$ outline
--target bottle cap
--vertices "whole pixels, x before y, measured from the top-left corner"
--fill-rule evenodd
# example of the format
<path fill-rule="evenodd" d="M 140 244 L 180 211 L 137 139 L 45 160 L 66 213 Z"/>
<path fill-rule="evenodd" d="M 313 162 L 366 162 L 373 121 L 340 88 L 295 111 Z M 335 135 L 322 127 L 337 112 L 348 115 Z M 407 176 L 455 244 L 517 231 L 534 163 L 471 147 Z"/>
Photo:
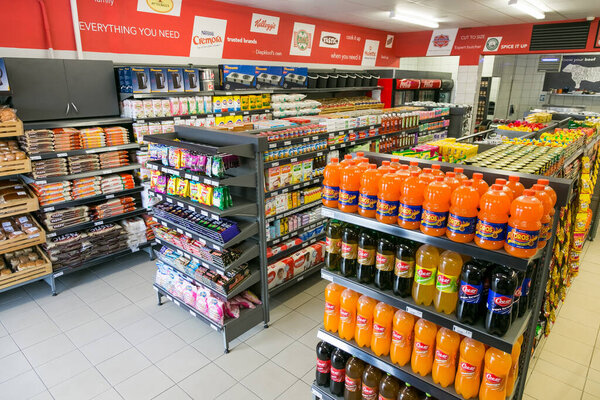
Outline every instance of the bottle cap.
<path fill-rule="evenodd" d="M 507 182 L 506 179 L 501 178 L 497 178 L 495 182 L 495 184 L 506 185 Z"/>
<path fill-rule="evenodd" d="M 545 186 L 541 184 L 534 184 L 532 188 L 535 191 L 543 191 L 545 190 Z"/>
<path fill-rule="evenodd" d="M 409 166 L 407 165 L 402 164 L 401 166 L 400 164 L 400 169 L 403 170 L 408 170 L 409 168 Z M 417 172 L 416 170 L 415 172 Z"/>
<path fill-rule="evenodd" d="M 511 182 L 519 182 L 519 179 L 521 179 L 517 176 L 511 175 L 508 180 Z"/>
<path fill-rule="evenodd" d="M 432 169 L 430 168 L 424 168 L 422 171 L 425 173 L 431 173 L 432 171 Z"/>
<path fill-rule="evenodd" d="M 503 185 L 499 184 L 495 183 L 497 184 L 493 184 L 491 187 L 492 190 L 496 190 L 501 191 L 503 190 Z"/>
<path fill-rule="evenodd" d="M 459 173 L 463 173 L 464 171 L 464 169 L 460 167 L 455 167 L 454 170 L 454 172 L 458 174 Z"/>
<path fill-rule="evenodd" d="M 352 159 L 352 155 L 348 154 L 347 153 L 344 157 L 345 160 L 350 160 Z"/>
<path fill-rule="evenodd" d="M 418 162 L 416 161 L 410 161 L 410 166 L 418 166 Z"/>
<path fill-rule="evenodd" d="M 447 177 L 455 177 L 456 175 L 456 173 L 451 171 L 448 171 L 446 174 Z"/>
<path fill-rule="evenodd" d="M 368 164 L 368 168 L 371 169 L 375 169 L 377 168 L 376 164 Z"/>
<path fill-rule="evenodd" d="M 464 181 L 463 179 L 462 186 L 471 186 L 473 185 L 473 181 L 471 180 L 469 180 L 465 179 Z"/>
<path fill-rule="evenodd" d="M 399 162 L 399 157 L 396 156 L 392 156 L 390 159 L 391 162 Z"/>
<path fill-rule="evenodd" d="M 330 160 L 330 162 L 335 163 L 339 162 L 339 158 L 337 157 L 332 157 Z"/>
<path fill-rule="evenodd" d="M 431 166 L 431 169 L 434 170 L 441 170 L 441 165 L 435 164 Z"/>
<path fill-rule="evenodd" d="M 389 161 L 385 160 L 387 161 L 382 161 L 382 165 L 387 166 L 391 165 L 390 164 L 390 161 Z"/>
<path fill-rule="evenodd" d="M 535 196 L 535 190 L 531 189 L 526 189 L 523 191 L 523 195 L 526 196 Z"/>
<path fill-rule="evenodd" d="M 358 152 L 355 154 L 359 157 L 363 157 L 364 156 L 364 152 Z"/>
<path fill-rule="evenodd" d="M 537 183 L 539 184 L 546 185 L 546 186 L 549 185 L 549 180 L 544 178 L 540 178 L 542 179 L 538 179 Z"/>
<path fill-rule="evenodd" d="M 443 182 L 445 178 L 444 176 L 437 176 L 436 179 L 436 181 L 441 182 Z"/>
<path fill-rule="evenodd" d="M 417 177 L 421 174 L 417 171 L 413 171 L 415 170 L 411 171 L 410 172 L 410 176 L 413 177 Z"/>
<path fill-rule="evenodd" d="M 477 173 L 473 173 L 473 179 L 475 179 L 479 180 L 483 179 L 483 174 L 481 173 L 475 172 Z"/>
<path fill-rule="evenodd" d="M 405 386 L 409 387 L 413 386 L 411 384 L 406 382 L 405 385 Z"/>

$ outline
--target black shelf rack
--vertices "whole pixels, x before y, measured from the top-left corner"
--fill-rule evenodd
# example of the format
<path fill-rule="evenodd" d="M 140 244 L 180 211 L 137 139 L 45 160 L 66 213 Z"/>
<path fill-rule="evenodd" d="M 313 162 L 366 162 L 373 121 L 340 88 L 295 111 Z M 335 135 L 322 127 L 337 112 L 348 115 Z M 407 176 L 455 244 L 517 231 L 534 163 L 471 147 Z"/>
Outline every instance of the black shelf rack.
<path fill-rule="evenodd" d="M 113 198 L 118 198 L 131 195 L 142 192 L 144 188 L 142 186 L 138 186 L 131 189 L 128 189 L 117 192 L 86 197 L 80 199 L 62 202 L 40 207 L 40 211 L 45 212 L 49 212 L 62 209 L 100 202 L 105 200 L 109 200 Z"/>
<path fill-rule="evenodd" d="M 125 150 L 136 150 L 140 148 L 140 145 L 136 143 L 128 143 L 128 144 L 113 146 L 74 150 L 59 152 L 33 153 L 28 156 L 32 161 L 59 158 L 78 155 L 94 154 L 114 151 Z"/>
<path fill-rule="evenodd" d="M 71 127 L 75 128 L 84 127 L 88 127 L 100 125 L 117 125 L 132 124 L 134 119 L 116 116 L 114 117 L 92 118 L 66 119 L 48 120 L 43 121 L 25 122 L 23 125 L 25 130 L 49 129 Z"/>
<path fill-rule="evenodd" d="M 173 121 L 204 118 L 210 118 L 228 116 L 244 116 L 249 115 L 272 114 L 272 109 L 268 108 L 263 109 L 246 110 L 230 111 L 223 111 L 208 113 L 193 114 L 185 115 L 171 116 L 149 117 L 145 117 L 135 118 L 134 121 L 138 123 L 152 122 L 161 121 L 166 121 L 173 120 Z"/>
<path fill-rule="evenodd" d="M 318 273 L 324 265 L 324 263 L 320 263 L 307 269 L 303 271 L 297 275 L 295 275 L 290 279 L 276 286 L 269 290 L 269 295 L 273 296 L 284 291 L 299 282 L 312 275 Z"/>
<path fill-rule="evenodd" d="M 135 163 L 125 166 L 96 170 L 80 173 L 60 176 L 43 178 L 41 179 L 36 179 L 26 176 L 24 178 L 27 183 L 43 184 L 67 181 L 91 177 L 107 175 L 136 170 L 140 168 L 140 164 Z"/>
<path fill-rule="evenodd" d="M 222 178 L 214 177 L 209 177 L 194 171 L 190 171 L 186 169 L 181 169 L 162 165 L 161 161 L 147 161 L 146 164 L 147 168 L 163 172 L 167 174 L 173 175 L 190 180 L 196 181 L 217 187 L 222 186 L 254 187 L 256 187 L 256 172 L 234 176 L 229 175 Z"/>
<path fill-rule="evenodd" d="M 267 246 L 276 245 L 289 239 L 293 237 L 312 230 L 325 223 L 327 219 L 323 219 L 316 221 L 309 224 L 296 229 L 285 234 L 281 236 L 267 241 Z"/>
<path fill-rule="evenodd" d="M 308 240 L 304 241 L 298 245 L 292 246 L 284 250 L 274 254 L 268 258 L 270 264 L 282 258 L 284 258 L 300 250 L 320 241 L 325 239 L 325 232 L 320 234 L 316 235 Z"/>
<path fill-rule="evenodd" d="M 139 207 L 135 210 L 99 220 L 96 220 L 74 225 L 53 231 L 48 232 L 46 236 L 50 238 L 70 233 L 92 228 L 119 221 L 125 219 L 135 217 L 147 213 L 147 209 Z"/>
<path fill-rule="evenodd" d="M 308 210 L 321 205 L 323 201 L 319 200 L 304 204 L 277 214 L 270 216 L 266 218 L 266 223 L 272 222 L 278 219 L 290 216 L 302 211 Z"/>

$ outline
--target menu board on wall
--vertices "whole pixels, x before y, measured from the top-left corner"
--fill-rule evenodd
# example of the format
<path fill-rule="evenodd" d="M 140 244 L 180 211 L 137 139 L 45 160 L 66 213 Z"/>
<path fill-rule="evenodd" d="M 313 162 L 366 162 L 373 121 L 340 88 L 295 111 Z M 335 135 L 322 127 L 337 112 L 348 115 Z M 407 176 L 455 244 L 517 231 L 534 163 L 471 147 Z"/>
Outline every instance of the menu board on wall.
<path fill-rule="evenodd" d="M 581 90 L 585 90 L 595 92 L 600 92 L 600 55 L 565 55 L 562 60 L 561 67 L 561 72 L 548 72 L 545 77 L 543 90 L 548 91 L 552 89 L 568 89 L 568 91 Z"/>

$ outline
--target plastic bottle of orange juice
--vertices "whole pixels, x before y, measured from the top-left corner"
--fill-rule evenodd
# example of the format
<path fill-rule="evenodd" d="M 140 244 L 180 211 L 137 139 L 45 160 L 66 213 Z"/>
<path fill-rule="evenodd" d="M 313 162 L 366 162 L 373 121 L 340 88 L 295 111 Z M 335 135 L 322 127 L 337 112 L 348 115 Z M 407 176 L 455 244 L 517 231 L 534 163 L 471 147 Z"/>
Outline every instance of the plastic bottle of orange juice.
<path fill-rule="evenodd" d="M 380 170 L 381 174 L 384 175 L 395 171 L 390 165 L 390 161 L 389 161 L 385 160 L 387 161 L 382 161 L 381 166 L 377 169 Z"/>
<path fill-rule="evenodd" d="M 341 286 L 334 283 L 327 284 L 325 291 L 325 301 L 324 324 L 325 329 L 331 332 L 337 332 L 339 324 L 340 308 L 340 296 L 342 292 L 345 288 Z"/>
<path fill-rule="evenodd" d="M 445 250 L 440 256 L 438 270 L 436 280 L 436 291 L 434 297 L 434 305 L 437 312 L 449 314 L 453 313 L 456 308 L 458 297 L 458 293 L 459 283 L 463 262 L 461 255 L 449 250 Z"/>
<path fill-rule="evenodd" d="M 363 163 L 369 163 L 369 159 L 365 157 L 364 156 L 364 152 L 356 152 L 356 156 L 355 158 L 357 165 L 359 165 Z"/>
<path fill-rule="evenodd" d="M 325 167 L 323 175 L 322 203 L 325 207 L 338 208 L 339 183 L 340 177 L 340 168 L 339 159 L 336 157 L 332 157 L 330 163 Z"/>
<path fill-rule="evenodd" d="M 351 213 L 357 212 L 358 208 L 358 198 L 360 186 L 360 171 L 358 167 L 356 167 L 354 160 L 349 160 L 348 165 L 341 169 L 340 174 L 340 189 L 338 203 L 338 207 L 340 211 Z"/>
<path fill-rule="evenodd" d="M 516 379 L 518 377 L 519 367 L 519 359 L 521 352 L 521 348 L 523 340 L 522 334 L 517 341 L 513 346 L 511 354 L 512 363 L 509 372 L 507 380 L 506 391 L 506 397 L 511 396 L 514 390 Z"/>
<path fill-rule="evenodd" d="M 342 168 L 350 164 L 350 161 L 354 160 L 353 159 L 352 155 L 348 154 L 346 154 L 345 156 L 344 154 L 344 158 L 340 163 L 340 164 L 342 167 Z"/>
<path fill-rule="evenodd" d="M 356 292 L 350 289 L 346 289 L 340 293 L 340 313 L 338 331 L 340 337 L 346 340 L 351 340 L 354 336 L 356 325 L 356 314 L 357 302 L 360 295 Z"/>
<path fill-rule="evenodd" d="M 376 219 L 381 222 L 389 224 L 394 224 L 397 222 L 398 214 L 398 206 L 401 188 L 398 181 L 399 181 L 398 177 L 396 173 L 387 173 L 380 178 L 377 202 Z"/>
<path fill-rule="evenodd" d="M 413 332 L 415 321 L 414 316 L 402 310 L 397 310 L 394 315 L 393 324 L 392 339 L 390 347 L 390 357 L 393 362 L 402 366 L 406 365 L 410 361 L 413 344 Z"/>
<path fill-rule="evenodd" d="M 532 257 L 537 251 L 537 244 L 541 227 L 541 222 L 544 212 L 544 208 L 542 203 L 539 199 L 535 197 L 535 191 L 531 189 L 526 189 L 521 196 L 513 201 L 511 205 L 511 216 L 508 222 L 506 241 L 504 247 L 507 252 L 515 257 L 526 258 Z"/>
<path fill-rule="evenodd" d="M 436 274 L 440 256 L 439 251 L 436 247 L 427 244 L 420 246 L 416 253 L 416 264 L 414 280 L 412 290 L 412 296 L 416 304 L 422 304 L 426 306 L 430 305 L 433 301 L 435 293 L 435 288 Z"/>
<path fill-rule="evenodd" d="M 464 173 L 464 168 L 460 167 L 456 167 L 452 170 L 455 172 L 456 176 L 456 177 L 461 183 L 466 180 L 468 180 L 468 178 Z"/>
<path fill-rule="evenodd" d="M 424 168 L 419 176 L 421 180 L 422 180 L 428 184 L 434 181 L 435 180 L 435 176 L 433 175 L 432 170 L 431 168 Z"/>
<path fill-rule="evenodd" d="M 390 159 L 390 167 L 391 167 L 396 171 L 398 171 L 400 168 L 402 164 L 400 164 L 399 159 L 400 158 L 396 156 L 392 156 Z"/>
<path fill-rule="evenodd" d="M 464 338 L 460 345 L 460 354 L 458 362 L 458 367 L 455 380 L 455 389 L 457 393 L 461 395 L 466 399 L 475 398 L 479 392 L 481 372 L 486 349 L 482 343 L 470 338 Z"/>
<path fill-rule="evenodd" d="M 378 356 L 389 354 L 392 334 L 392 322 L 395 310 L 393 307 L 380 301 L 375 307 L 373 317 L 373 332 L 371 338 L 371 350 Z"/>
<path fill-rule="evenodd" d="M 416 171 L 420 173 L 421 172 L 421 168 L 418 165 L 420 164 L 416 161 L 410 161 L 409 164 L 409 171 Z"/>
<path fill-rule="evenodd" d="M 506 234 L 506 229 L 511 202 L 507 193 L 503 190 L 501 185 L 494 184 L 487 192 L 483 194 L 480 200 L 480 210 L 478 216 L 474 241 L 479 246 L 486 249 L 495 250 L 501 249 L 504 245 Z"/>
<path fill-rule="evenodd" d="M 361 347 L 370 346 L 373 327 L 373 314 L 377 301 L 367 296 L 363 295 L 359 297 L 357 304 L 356 321 L 356 325 L 354 337 L 357 344 Z"/>
<path fill-rule="evenodd" d="M 457 354 L 458 354 L 460 342 L 460 335 L 446 328 L 440 328 L 437 333 L 436 340 L 436 347 L 434 361 L 432 367 L 432 378 L 434 382 L 439 384 L 443 387 L 447 387 L 453 383 L 455 378 Z"/>
<path fill-rule="evenodd" d="M 405 181 L 410 175 L 409 167 L 406 165 L 404 165 L 400 164 L 400 166 L 396 173 L 398 175 L 400 184 L 403 185 Z"/>
<path fill-rule="evenodd" d="M 503 190 L 509 195 L 511 201 L 511 203 L 514 198 L 514 193 L 511 188 L 507 186 L 507 180 L 502 178 L 498 178 L 495 180 L 495 184 L 503 185 L 502 186 Z"/>
<path fill-rule="evenodd" d="M 542 225 L 541 226 L 538 243 L 538 248 L 543 248 L 546 244 L 549 239 L 551 229 L 551 225 L 552 219 L 550 215 L 552 208 L 552 199 L 549 193 L 545 189 L 544 185 L 538 184 L 533 185 L 533 189 L 535 192 L 535 196 L 542 202 L 544 209 L 544 214 L 541 221 Z"/>
<path fill-rule="evenodd" d="M 555 213 L 555 207 L 554 209 L 557 200 L 557 196 L 555 191 L 554 190 L 550 185 L 549 187 L 549 180 L 547 179 L 538 179 L 536 184 L 540 184 L 545 186 L 545 190 L 549 193 L 552 200 L 552 210 L 550 214 L 552 218 L 553 217 Z"/>
<path fill-rule="evenodd" d="M 420 230 L 424 233 L 431 236 L 441 236 L 445 234 L 451 195 L 451 187 L 444 182 L 444 176 L 438 176 L 435 181 L 430 183 L 425 189 L 424 196 L 423 209 L 421 219 Z"/>
<path fill-rule="evenodd" d="M 370 218 L 374 218 L 376 213 L 377 198 L 379 183 L 381 176 L 380 171 L 377 170 L 375 164 L 368 164 L 369 168 L 362 174 L 360 184 L 358 204 L 358 211 L 359 215 Z"/>
<path fill-rule="evenodd" d="M 513 198 L 517 198 L 517 197 L 521 196 L 524 190 L 524 185 L 519 182 L 520 178 L 518 176 L 510 175 L 508 181 L 506 185 L 507 186 L 513 191 Z"/>
<path fill-rule="evenodd" d="M 481 196 L 488 191 L 489 187 L 485 180 L 483 180 L 483 174 L 481 173 L 473 173 L 473 186 L 478 189 L 480 196 Z"/>
<path fill-rule="evenodd" d="M 419 172 L 415 171 L 410 171 L 410 177 L 406 179 L 402 187 L 398 215 L 398 224 L 405 229 L 418 229 L 420 225 L 422 206 L 424 199 L 424 194 L 426 183 L 419 178 Z"/>
<path fill-rule="evenodd" d="M 471 242 L 475 235 L 475 229 L 477 221 L 477 217 L 479 202 L 479 193 L 477 189 L 472 186 L 472 181 L 468 180 L 464 180 L 459 188 L 453 191 L 451 198 L 451 205 L 449 210 L 449 214 L 447 226 L 446 235 L 449 239 L 456 242 L 465 243 Z"/>
<path fill-rule="evenodd" d="M 432 171 L 432 174 L 436 177 L 440 176 L 444 176 L 444 174 L 441 170 L 441 165 L 437 164 L 433 164 L 431 167 Z"/>
<path fill-rule="evenodd" d="M 504 400 L 506 396 L 506 386 L 508 374 L 511 367 L 512 361 L 511 355 L 492 347 L 491 347 L 486 351 L 483 377 L 479 394 L 479 400 Z"/>
<path fill-rule="evenodd" d="M 411 366 L 413 371 L 420 374 L 422 377 L 428 375 L 431 371 L 434 358 L 434 349 L 437 331 L 437 326 L 432 322 L 423 319 L 419 319 L 415 324 L 414 333 L 414 342 L 411 360 Z"/>
<path fill-rule="evenodd" d="M 445 179 L 444 181 L 450 186 L 452 191 L 459 187 L 461 182 L 456 178 L 456 176 L 455 172 L 449 171 L 447 172 L 446 173 Z"/>

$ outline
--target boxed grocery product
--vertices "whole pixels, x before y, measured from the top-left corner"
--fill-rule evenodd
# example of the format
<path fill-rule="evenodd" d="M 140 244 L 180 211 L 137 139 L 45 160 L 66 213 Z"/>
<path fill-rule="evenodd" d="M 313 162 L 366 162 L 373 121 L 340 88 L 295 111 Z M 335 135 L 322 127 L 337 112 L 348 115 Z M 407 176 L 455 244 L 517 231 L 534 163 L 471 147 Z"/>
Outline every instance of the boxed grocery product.
<path fill-rule="evenodd" d="M 303 181 L 303 163 L 301 162 L 296 162 L 292 164 L 292 168 L 290 182 L 291 185 L 297 184 Z"/>
<path fill-rule="evenodd" d="M 290 88 L 307 87 L 307 78 L 308 72 L 307 68 L 301 67 L 283 67 L 283 87 L 286 88 Z"/>
<path fill-rule="evenodd" d="M 255 67 L 248 65 L 219 65 L 219 75 L 221 88 L 225 90 L 236 89 L 246 89 L 255 87 Z"/>
<path fill-rule="evenodd" d="M 184 92 L 183 72 L 182 68 L 167 68 L 168 88 L 168 92 Z"/>
<path fill-rule="evenodd" d="M 167 92 L 168 90 L 167 73 L 166 68 L 149 67 L 150 74 L 151 92 Z"/>
<path fill-rule="evenodd" d="M 131 67 L 130 72 L 131 73 L 132 89 L 133 93 L 149 93 L 151 90 L 150 79 L 150 75 L 149 68 L 143 67 Z M 126 73 L 125 69 L 123 72 Z"/>
<path fill-rule="evenodd" d="M 195 92 L 200 90 L 199 85 L 199 81 L 198 70 L 194 68 L 183 68 L 183 81 L 184 91 L 189 92 Z"/>
<path fill-rule="evenodd" d="M 268 66 L 255 66 L 256 87 L 257 89 L 266 88 L 281 87 L 283 79 L 283 67 Z"/>
<path fill-rule="evenodd" d="M 223 111 L 223 104 L 222 106 L 223 97 L 219 96 L 213 96 L 212 107 L 213 112 L 215 113 L 219 113 Z"/>
<path fill-rule="evenodd" d="M 117 73 L 119 81 L 119 91 L 122 93 L 133 93 L 133 87 L 132 72 L 131 67 L 120 67 L 117 69 Z"/>
<path fill-rule="evenodd" d="M 285 164 L 280 167 L 280 179 L 281 187 L 290 186 L 288 185 L 292 184 L 291 179 L 291 169 L 292 165 L 290 164 Z"/>
<path fill-rule="evenodd" d="M 303 162 L 303 175 L 302 180 L 305 181 L 311 179 L 313 170 L 313 160 L 307 160 Z"/>

